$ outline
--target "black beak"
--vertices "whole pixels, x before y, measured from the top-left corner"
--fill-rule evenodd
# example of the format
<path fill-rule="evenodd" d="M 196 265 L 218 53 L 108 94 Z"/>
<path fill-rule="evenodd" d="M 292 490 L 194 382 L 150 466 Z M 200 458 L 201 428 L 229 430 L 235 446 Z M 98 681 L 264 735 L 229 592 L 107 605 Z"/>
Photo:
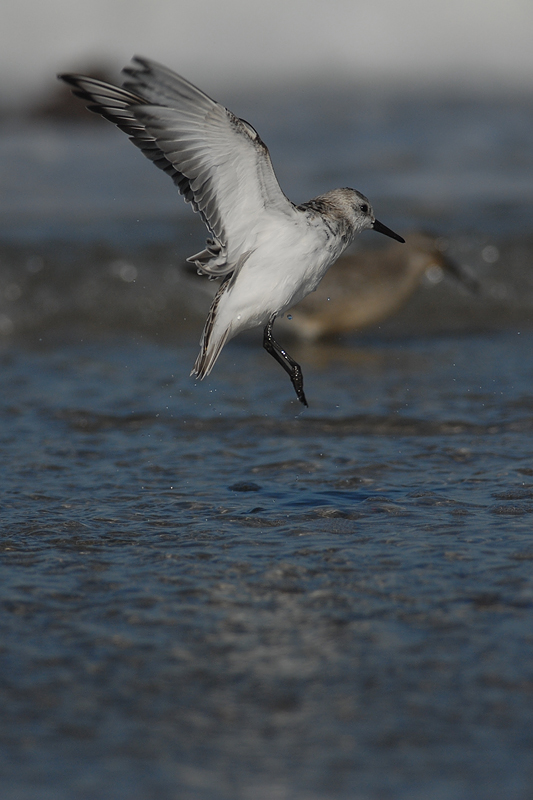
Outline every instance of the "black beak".
<path fill-rule="evenodd" d="M 373 230 L 388 236 L 402 243 L 405 243 L 405 240 L 400 236 L 387 227 L 377 220 L 375 220 L 372 226 Z"/>

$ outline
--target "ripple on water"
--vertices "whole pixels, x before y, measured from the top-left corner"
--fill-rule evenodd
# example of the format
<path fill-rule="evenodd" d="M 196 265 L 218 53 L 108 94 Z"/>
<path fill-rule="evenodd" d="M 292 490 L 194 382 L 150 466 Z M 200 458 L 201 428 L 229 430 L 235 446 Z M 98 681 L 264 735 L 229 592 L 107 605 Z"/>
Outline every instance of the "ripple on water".
<path fill-rule="evenodd" d="M 2 717 L 0 732 L 6 747 L 1 758 L 9 792 L 22 784 L 16 764 L 24 766 L 24 785 L 50 785 L 58 797 L 137 796 L 229 798 L 267 795 L 275 774 L 280 796 L 302 797 L 403 796 L 432 796 L 436 771 L 447 775 L 441 797 L 470 796 L 464 787 L 476 785 L 485 797 L 508 794 L 509 774 L 530 774 L 532 628 L 530 407 L 513 405 L 528 382 L 528 360 L 512 377 L 505 372 L 487 410 L 466 395 L 470 380 L 487 381 L 484 353 L 495 341 L 464 338 L 464 371 L 447 380 L 450 347 L 437 347 L 429 372 L 368 373 L 349 403 L 335 410 L 347 373 L 337 365 L 308 370 L 319 410 L 296 418 L 280 409 L 286 376 L 261 372 L 263 353 L 241 346 L 221 371 L 216 402 L 209 386 L 191 390 L 184 376 L 193 349 L 107 341 L 33 351 L 15 348 L 4 362 L 4 404 L 1 410 L 2 535 L 0 541 Z M 387 413 L 382 409 L 400 381 L 416 389 L 408 409 Z M 232 376 L 245 361 L 253 380 L 233 386 Z M 239 411 L 231 401 L 232 393 L 241 397 Z"/>

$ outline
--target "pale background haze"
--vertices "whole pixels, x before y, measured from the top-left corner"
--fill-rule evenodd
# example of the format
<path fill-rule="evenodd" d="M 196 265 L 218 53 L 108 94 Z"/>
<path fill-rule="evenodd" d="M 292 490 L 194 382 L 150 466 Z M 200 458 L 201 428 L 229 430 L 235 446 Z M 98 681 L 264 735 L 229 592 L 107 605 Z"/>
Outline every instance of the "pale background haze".
<path fill-rule="evenodd" d="M 361 82 L 397 83 L 416 87 L 426 84 L 528 90 L 533 81 L 533 3 L 529 0 L 448 0 L 444 3 L 425 0 L 329 0 L 271 0 L 267 3 L 241 0 L 183 0 L 90 0 L 4 0 L 0 9 L 0 103 L 20 106 L 35 100 L 50 87 L 55 73 L 102 62 L 118 70 L 137 52 L 163 62 L 207 88 L 225 83 L 250 84 L 255 82 L 345 79 Z"/>

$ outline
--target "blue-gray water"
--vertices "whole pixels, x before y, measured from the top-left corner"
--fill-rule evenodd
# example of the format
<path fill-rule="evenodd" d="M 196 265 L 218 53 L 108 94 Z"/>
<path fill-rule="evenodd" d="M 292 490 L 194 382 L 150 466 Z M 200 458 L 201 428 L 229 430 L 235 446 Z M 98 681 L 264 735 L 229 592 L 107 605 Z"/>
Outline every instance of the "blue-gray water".
<path fill-rule="evenodd" d="M 260 331 L 229 343 L 209 380 L 196 386 L 188 377 L 200 335 L 205 298 L 181 278 L 181 260 L 200 248 L 204 231 L 169 183 L 112 127 L 8 123 L 0 131 L 0 157 L 5 191 L 0 204 L 1 460 L 0 769 L 2 798 L 17 800 L 494 800 L 527 800 L 533 793 L 533 332 L 531 325 L 533 302 L 533 105 L 527 100 L 323 97 L 305 94 L 296 105 L 292 96 L 243 97 L 234 109 L 252 122 L 270 146 L 283 188 L 297 202 L 336 185 L 354 185 L 372 198 L 379 218 L 396 231 L 428 227 L 449 240 L 451 254 L 483 284 L 479 297 L 448 281 L 424 285 L 397 318 L 361 336 L 290 348 L 303 366 L 310 409 L 301 410 L 285 373 L 262 351 Z"/>

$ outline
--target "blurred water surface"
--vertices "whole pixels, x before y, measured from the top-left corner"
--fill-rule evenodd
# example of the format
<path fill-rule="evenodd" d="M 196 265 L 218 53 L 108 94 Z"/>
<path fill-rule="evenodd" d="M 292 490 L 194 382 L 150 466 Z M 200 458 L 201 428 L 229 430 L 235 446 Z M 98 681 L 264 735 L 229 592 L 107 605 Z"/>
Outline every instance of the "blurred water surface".
<path fill-rule="evenodd" d="M 533 106 L 525 98 L 415 98 L 323 93 L 316 91 L 221 99 L 255 126 L 269 146 L 284 191 L 297 202 L 338 185 L 353 185 L 371 197 L 379 219 L 397 231 L 429 228 L 447 240 L 451 255 L 483 284 L 477 297 L 450 281 L 426 282 L 397 318 L 361 336 L 306 346 L 292 342 L 291 351 L 303 366 L 310 409 L 302 412 L 284 372 L 262 350 L 259 330 L 229 343 L 209 380 L 196 386 L 189 377 L 208 299 L 202 282 L 182 273 L 183 258 L 201 248 L 205 231 L 167 181 L 112 126 L 7 122 L 0 131 L 2 182 L 0 237 L 1 429 L 1 750 L 2 796 L 10 800 L 196 798 L 219 800 L 362 798 L 478 800 L 530 798 L 533 778 L 532 385 Z M 379 246 L 378 236 L 367 232 L 358 246 Z"/>

